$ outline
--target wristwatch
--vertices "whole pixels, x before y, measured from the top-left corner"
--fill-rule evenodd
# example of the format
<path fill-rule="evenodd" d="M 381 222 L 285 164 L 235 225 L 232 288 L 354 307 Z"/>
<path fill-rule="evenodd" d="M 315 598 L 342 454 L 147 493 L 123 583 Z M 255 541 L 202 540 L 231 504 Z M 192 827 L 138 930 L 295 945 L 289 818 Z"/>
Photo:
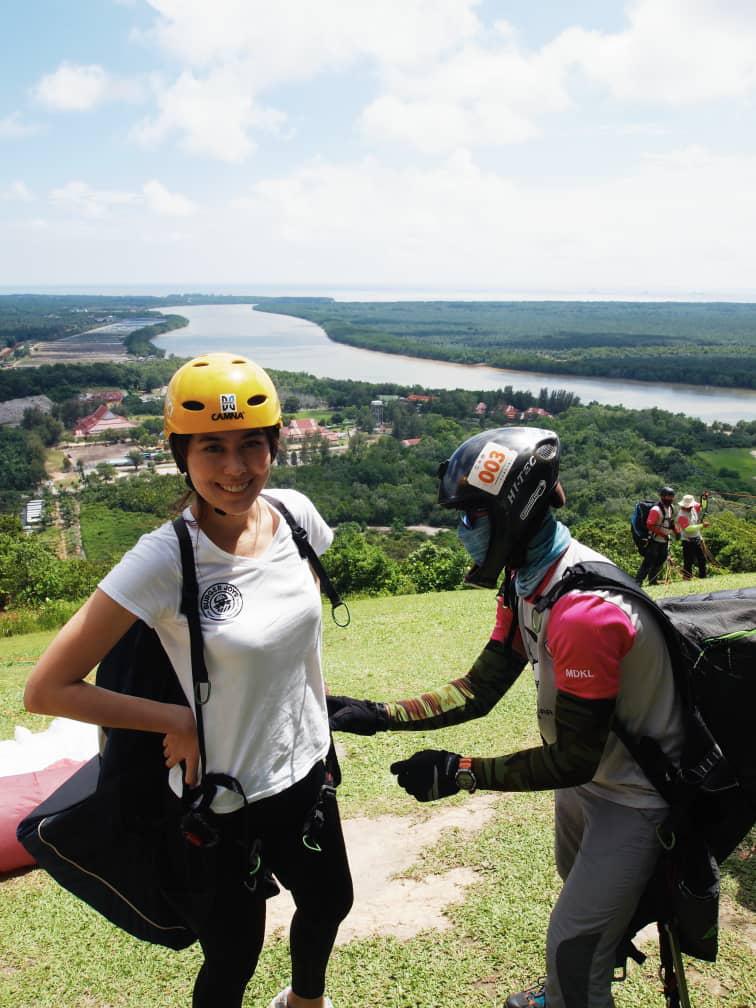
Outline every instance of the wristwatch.
<path fill-rule="evenodd" d="M 463 756 L 459 758 L 458 768 L 455 775 L 455 783 L 461 789 L 471 793 L 475 792 L 477 785 L 476 777 L 472 770 L 472 758 Z"/>

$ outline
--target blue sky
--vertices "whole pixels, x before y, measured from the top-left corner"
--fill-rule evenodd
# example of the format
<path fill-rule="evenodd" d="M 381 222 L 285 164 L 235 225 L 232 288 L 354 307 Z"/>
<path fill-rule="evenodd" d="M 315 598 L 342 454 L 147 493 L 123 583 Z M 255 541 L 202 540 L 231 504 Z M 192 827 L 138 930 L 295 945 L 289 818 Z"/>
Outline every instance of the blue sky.
<path fill-rule="evenodd" d="M 751 246 L 756 229 L 756 7 L 751 0 L 575 0 L 571 3 L 492 0 L 179 0 L 6 0 L 0 48 L 0 287 L 166 284 L 199 290 L 227 284 L 321 288 L 382 287 L 448 290 L 756 297 Z"/>

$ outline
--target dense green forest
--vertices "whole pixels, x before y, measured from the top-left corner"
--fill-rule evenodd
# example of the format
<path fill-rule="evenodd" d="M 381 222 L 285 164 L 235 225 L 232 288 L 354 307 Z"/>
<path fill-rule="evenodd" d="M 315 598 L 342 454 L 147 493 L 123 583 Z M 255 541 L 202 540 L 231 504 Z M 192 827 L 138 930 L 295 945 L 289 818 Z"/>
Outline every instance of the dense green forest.
<path fill-rule="evenodd" d="M 253 295 L 237 296 L 211 295 L 196 293 L 163 296 L 143 296 L 15 294 L 0 295 L 0 346 L 14 346 L 26 340 L 42 341 L 59 339 L 79 333 L 100 325 L 110 316 L 109 321 L 126 320 L 134 316 L 143 317 L 151 311 L 166 307 L 180 305 L 244 303 L 261 299 Z M 156 316 L 156 323 L 161 323 L 162 316 Z M 158 353 L 154 346 L 150 353 Z"/>
<path fill-rule="evenodd" d="M 48 364 L 32 368 L 21 367 L 0 369 L 0 401 L 32 395 L 44 394 L 56 402 L 61 402 L 88 388 L 105 387 L 144 391 L 164 385 L 176 369 L 179 362 L 175 357 L 168 360 L 156 359 L 150 361 L 117 363 L 111 362 L 92 363 Z"/>
<path fill-rule="evenodd" d="M 124 343 L 128 352 L 132 355 L 142 357 L 152 356 L 165 357 L 165 351 L 152 343 L 151 340 L 163 333 L 168 332 L 187 325 L 187 320 L 180 315 L 161 315 L 156 323 L 138 328 L 133 331 L 125 338 Z"/>
<path fill-rule="evenodd" d="M 305 318 L 322 326 L 332 340 L 368 349 L 457 362 L 548 373 L 750 388 L 756 388 L 756 304 L 711 303 L 565 302 L 352 302 L 265 299 L 257 309 Z"/>

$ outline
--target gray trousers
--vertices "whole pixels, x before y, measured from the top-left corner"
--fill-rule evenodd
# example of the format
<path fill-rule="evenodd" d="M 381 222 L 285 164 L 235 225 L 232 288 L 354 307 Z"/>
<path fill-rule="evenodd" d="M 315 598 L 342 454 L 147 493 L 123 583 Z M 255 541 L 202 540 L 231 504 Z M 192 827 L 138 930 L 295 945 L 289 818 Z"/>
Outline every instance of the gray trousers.
<path fill-rule="evenodd" d="M 611 982 L 616 949 L 661 852 L 655 829 L 666 816 L 665 809 L 638 809 L 597 798 L 581 787 L 555 791 L 555 854 L 557 870 L 565 883 L 551 915 L 547 938 L 546 1008 L 612 1008 Z"/>

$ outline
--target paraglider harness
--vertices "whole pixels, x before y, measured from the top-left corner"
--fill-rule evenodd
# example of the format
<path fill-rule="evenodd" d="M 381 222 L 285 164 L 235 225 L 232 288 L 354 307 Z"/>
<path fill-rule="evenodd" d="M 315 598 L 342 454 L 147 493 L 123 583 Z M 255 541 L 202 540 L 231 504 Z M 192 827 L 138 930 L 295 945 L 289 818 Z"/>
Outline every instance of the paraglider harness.
<path fill-rule="evenodd" d="M 667 818 L 657 831 L 661 850 L 657 868 L 647 886 L 615 957 L 623 980 L 627 957 L 642 963 L 645 958 L 631 941 L 645 924 L 658 923 L 662 978 L 667 1008 L 690 1008 L 681 953 L 714 962 L 717 957 L 719 865 L 741 842 L 756 820 L 756 759 L 752 743 L 752 714 L 756 700 L 756 587 L 664 599 L 658 605 L 623 571 L 608 562 L 583 562 L 568 568 L 559 582 L 534 604 L 539 613 L 551 608 L 560 597 L 573 590 L 609 590 L 639 601 L 652 615 L 663 634 L 670 658 L 683 721 L 683 748 L 678 765 L 671 762 L 654 738 L 634 738 L 615 715 L 612 729 L 671 808 Z"/>
<path fill-rule="evenodd" d="M 633 541 L 640 555 L 645 556 L 653 534 L 648 528 L 646 523 L 650 512 L 656 505 L 660 508 L 662 515 L 662 521 L 668 517 L 666 513 L 667 509 L 661 500 L 640 500 L 635 504 L 630 521 L 630 528 Z"/>
<path fill-rule="evenodd" d="M 210 698 L 211 688 L 206 667 L 199 616 L 199 594 L 192 548 L 185 522 L 180 518 L 173 522 L 181 552 L 183 579 L 180 611 L 188 618 L 192 672 L 200 763 L 203 773 L 200 785 L 190 791 L 188 798 L 189 809 L 181 819 L 180 830 L 186 842 L 199 848 L 215 846 L 219 839 L 218 831 L 208 823 L 207 814 L 219 788 L 229 789 L 240 796 L 245 810 L 248 803 L 238 780 L 228 775 L 214 772 L 205 775 L 206 759 L 202 708 Z M 302 558 L 310 564 L 319 584 L 331 603 L 333 620 L 340 626 L 348 626 L 350 617 L 348 608 L 341 598 L 309 541 L 306 531 L 295 520 L 287 508 L 278 499 L 267 494 L 260 495 L 281 514 L 289 526 L 293 540 Z M 311 850 L 320 852 L 318 838 L 324 825 L 327 805 L 335 796 L 341 777 L 334 746 L 332 740 L 325 762 L 325 778 L 316 802 L 308 814 L 303 825 L 302 842 Z M 242 842 L 245 850 L 249 851 L 248 870 L 245 885 L 254 892 L 262 863 L 259 839 L 250 845 L 246 830 Z M 335 614 L 342 606 L 346 614 L 345 622 L 339 623 Z"/>
<path fill-rule="evenodd" d="M 199 787 L 184 790 L 180 799 L 169 787 L 159 733 L 107 728 L 101 754 L 94 757 L 18 825 L 17 837 L 38 863 L 62 885 L 122 929 L 140 939 L 180 950 L 197 940 L 192 915 L 213 896 L 221 840 L 210 805 L 220 787 L 238 794 L 246 808 L 247 801 L 240 783 L 227 773 L 203 773 Z M 108 690 L 186 706 L 188 702 L 168 657 L 155 632 L 138 620 L 99 664 L 95 682 Z M 199 612 L 199 594 L 191 539 L 185 520 L 180 516 L 172 523 L 180 545 L 182 572 L 181 610 L 188 623 L 196 724 L 201 768 L 207 767 L 203 710 L 212 693 L 205 660 Z M 320 851 L 319 836 L 341 777 L 332 741 L 320 791 L 302 826 L 302 843 L 312 851 Z M 306 532 L 277 499 L 262 494 L 285 518 L 300 555 L 310 564 L 331 604 L 333 619 L 341 606 L 347 617 L 337 625 L 348 626 L 349 613 L 308 540 Z M 271 873 L 264 868 L 259 839 L 248 836 L 247 815 L 243 815 L 242 835 L 238 840 L 244 861 L 243 885 L 267 898 L 280 891 Z M 177 850 L 177 842 L 185 873 L 178 884 L 165 855 L 166 847 Z"/>

